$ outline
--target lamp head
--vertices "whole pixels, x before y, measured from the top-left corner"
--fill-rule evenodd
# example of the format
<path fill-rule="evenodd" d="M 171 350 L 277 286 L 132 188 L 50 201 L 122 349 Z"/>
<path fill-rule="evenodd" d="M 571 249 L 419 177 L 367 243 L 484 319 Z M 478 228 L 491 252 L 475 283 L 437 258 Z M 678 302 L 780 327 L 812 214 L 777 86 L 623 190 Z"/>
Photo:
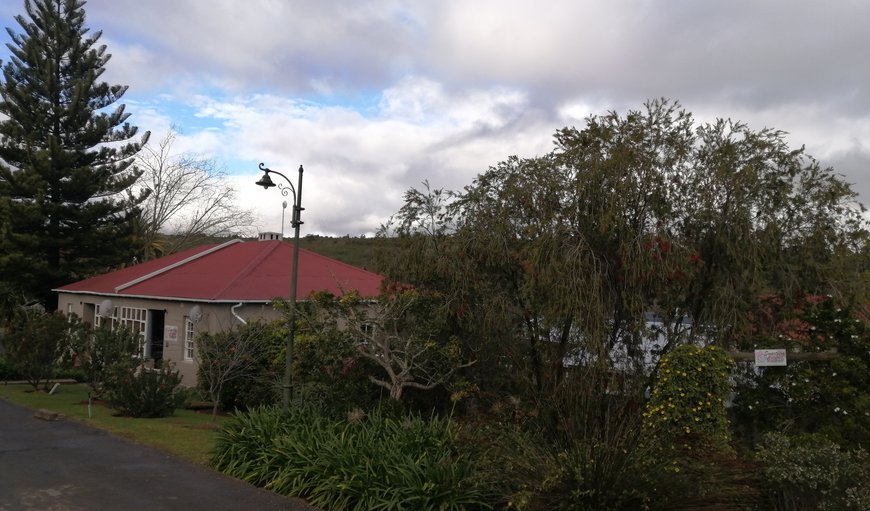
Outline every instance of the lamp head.
<path fill-rule="evenodd" d="M 266 189 L 276 186 L 268 174 L 268 172 L 265 172 L 259 181 L 254 184 L 264 187 Z"/>

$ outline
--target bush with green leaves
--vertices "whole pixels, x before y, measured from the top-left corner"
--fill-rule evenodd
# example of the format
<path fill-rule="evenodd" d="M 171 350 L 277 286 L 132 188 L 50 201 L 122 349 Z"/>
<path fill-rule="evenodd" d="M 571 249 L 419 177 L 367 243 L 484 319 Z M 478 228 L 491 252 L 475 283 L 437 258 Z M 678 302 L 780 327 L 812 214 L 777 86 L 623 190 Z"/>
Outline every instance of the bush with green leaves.
<path fill-rule="evenodd" d="M 610 433 L 576 438 L 569 442 L 555 441 L 544 432 L 531 425 L 492 422 L 488 424 L 473 424 L 461 429 L 461 449 L 473 458 L 475 466 L 475 481 L 493 495 L 493 503 L 496 507 L 529 511 L 623 509 L 666 509 L 655 506 L 669 499 L 662 490 L 673 490 L 677 482 L 671 473 L 665 470 L 665 463 L 651 455 L 651 451 L 637 435 L 639 427 L 619 428 L 614 422 Z"/>
<path fill-rule="evenodd" d="M 159 369 L 152 369 L 141 367 L 134 369 L 130 367 L 116 366 L 113 370 L 107 385 L 106 398 L 107 404 L 124 416 L 144 418 L 153 418 L 171 416 L 177 408 L 183 405 L 186 398 L 186 392 L 180 387 L 182 376 L 168 364 Z"/>
<path fill-rule="evenodd" d="M 272 408 L 260 408 L 236 416 L 224 423 L 217 437 L 212 463 L 218 470 L 282 494 L 303 497 L 315 506 L 335 511 L 348 510 L 451 510 L 488 508 L 486 494 L 472 482 L 474 469 L 470 459 L 455 449 L 456 431 L 449 420 L 436 418 L 425 419 L 418 416 L 391 418 L 377 412 L 367 415 L 359 411 L 344 420 L 334 420 L 311 408 L 295 408 L 287 416 Z"/>
<path fill-rule="evenodd" d="M 651 393 L 651 397 L 643 413 L 644 427 L 652 436 L 663 442 L 678 440 L 687 436 L 700 437 L 708 444 L 727 446 L 730 440 L 730 425 L 724 404 L 730 392 L 729 379 L 734 362 L 724 350 L 716 346 L 701 347 L 687 344 L 679 346 L 662 358 L 657 369 L 657 376 Z"/>
<path fill-rule="evenodd" d="M 47 382 L 53 378 L 58 368 L 69 361 L 70 346 L 76 344 L 83 333 L 81 324 L 75 315 L 70 317 L 60 313 L 44 313 L 32 310 L 26 311 L 22 310 L 11 322 L 10 326 L 3 339 L 5 358 L 11 368 L 11 372 L 23 378 L 37 390 L 41 386 L 47 391 Z"/>
<path fill-rule="evenodd" d="M 212 399 L 221 410 L 243 410 L 276 403 L 279 399 L 279 384 L 284 368 L 284 352 L 287 330 L 279 320 L 268 323 L 253 322 L 231 328 L 216 334 L 199 334 L 196 341 L 197 347 L 196 355 L 199 366 L 197 376 L 197 386 Z"/>
<path fill-rule="evenodd" d="M 737 395 L 733 412 L 741 431 L 746 433 L 746 444 L 754 444 L 767 432 L 787 430 L 793 433 L 820 433 L 842 447 L 870 449 L 870 395 L 866 391 L 870 386 L 870 330 L 849 307 L 839 305 L 834 299 L 824 296 L 808 296 L 791 308 L 772 299 L 764 310 L 769 311 L 761 317 L 764 324 L 774 323 L 756 337 L 760 347 L 799 347 L 802 352 L 837 351 L 827 360 L 789 361 L 787 367 L 744 367 L 737 380 Z"/>
<path fill-rule="evenodd" d="M 768 433 L 757 450 L 757 460 L 760 464 L 762 477 L 771 509 L 778 511 L 857 511 L 870 509 L 870 454 L 862 449 L 848 451 L 820 435 L 806 435 L 790 438 L 780 433 Z"/>
<path fill-rule="evenodd" d="M 323 328 L 322 330 L 307 332 L 297 336 L 294 352 L 294 393 L 306 403 L 319 407 L 323 412 L 332 416 L 339 417 L 356 408 L 367 409 L 377 406 L 377 401 L 382 390 L 372 385 L 367 376 L 377 371 L 373 364 L 359 355 L 355 347 L 356 341 L 347 331 L 342 331 L 336 328 Z"/>
<path fill-rule="evenodd" d="M 21 374 L 17 372 L 12 363 L 4 356 L 0 356 L 0 381 L 18 380 L 22 379 Z"/>
<path fill-rule="evenodd" d="M 91 389 L 93 397 L 101 398 L 105 390 L 105 386 L 107 381 L 115 371 L 124 371 L 135 368 L 141 362 L 136 356 L 139 345 L 139 335 L 128 328 L 113 328 L 110 324 L 106 323 L 101 326 L 97 327 L 78 338 L 78 342 L 72 348 L 74 360 L 84 374 L 84 380 Z"/>

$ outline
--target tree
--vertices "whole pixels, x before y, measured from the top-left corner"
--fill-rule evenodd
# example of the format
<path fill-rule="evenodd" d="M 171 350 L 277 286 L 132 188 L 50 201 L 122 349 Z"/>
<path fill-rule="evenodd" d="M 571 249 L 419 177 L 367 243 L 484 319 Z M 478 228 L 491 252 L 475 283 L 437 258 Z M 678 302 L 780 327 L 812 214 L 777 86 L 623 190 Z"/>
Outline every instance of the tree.
<path fill-rule="evenodd" d="M 231 382 L 243 378 L 258 378 L 266 375 L 256 374 L 261 365 L 262 355 L 269 347 L 265 340 L 270 334 L 268 325 L 256 323 L 238 325 L 228 330 L 212 334 L 202 333 L 197 336 L 195 355 L 198 362 L 198 386 L 207 392 L 213 404 L 212 417 L 214 421 L 221 402 L 223 389 Z M 261 382 L 267 386 L 273 382 Z"/>
<path fill-rule="evenodd" d="M 723 120 L 697 126 L 691 115 L 673 101 L 649 101 L 642 110 L 588 117 L 584 129 L 566 128 L 556 132 L 554 152 L 531 159 L 510 158 L 478 176 L 462 193 L 410 191 L 394 222 L 405 248 L 393 251 L 382 266 L 393 280 L 440 292 L 466 353 L 480 354 L 475 376 L 509 389 L 518 384 L 545 396 L 564 383 L 572 365 L 599 365 L 603 375 L 614 370 L 649 381 L 655 357 L 686 343 L 732 344 L 763 294 L 780 290 L 785 297 L 804 292 L 857 296 L 861 266 L 848 257 L 865 250 L 867 230 L 855 193 L 831 168 L 824 168 L 801 149 L 789 149 L 782 132 L 766 129 L 755 132 L 742 123 Z"/>
<path fill-rule="evenodd" d="M 395 289 L 381 294 L 376 300 L 365 300 L 354 290 L 336 298 L 327 293 L 313 297 L 316 305 L 311 312 L 315 318 L 326 318 L 353 337 L 357 354 L 380 369 L 380 375 L 369 375 L 368 379 L 374 384 L 388 390 L 390 399 L 401 401 L 407 389 L 429 390 L 448 382 L 455 372 L 475 362 L 462 362 L 457 341 L 443 335 L 435 315 L 437 295 L 421 293 L 412 289 Z"/>
<path fill-rule="evenodd" d="M 149 194 L 142 206 L 141 226 L 138 230 L 138 244 L 143 247 L 142 257 L 147 260 L 165 254 L 172 253 L 193 244 L 202 242 L 204 238 L 215 236 L 230 236 L 247 230 L 253 223 L 253 214 L 236 206 L 236 190 L 225 182 L 225 173 L 219 170 L 213 160 L 204 159 L 192 154 L 176 154 L 171 151 L 177 135 L 174 129 L 155 145 L 146 145 L 137 157 L 138 166 L 144 171 L 136 185 Z M 159 234 L 163 233 L 171 235 L 165 238 Z"/>
<path fill-rule="evenodd" d="M 20 308 L 9 330 L 3 338 L 3 347 L 6 357 L 17 373 L 22 375 L 36 390 L 52 378 L 58 365 L 64 361 L 71 345 L 79 343 L 84 331 L 80 323 L 75 316 L 68 317 L 60 313 L 45 313 L 34 308 Z"/>
<path fill-rule="evenodd" d="M 75 361 L 81 368 L 94 397 L 101 398 L 114 372 L 120 368 L 124 370 L 137 368 L 141 361 L 138 356 L 140 338 L 138 334 L 127 328 L 121 327 L 115 328 L 108 322 L 82 335 L 77 337 L 71 349 Z"/>
<path fill-rule="evenodd" d="M 11 59 L 4 66 L 0 88 L 0 112 L 5 118 L 0 123 L 0 192 L 7 214 L 0 238 L 0 264 L 4 277 L 29 295 L 37 296 L 51 310 L 57 303 L 50 289 L 130 260 L 131 217 L 135 217 L 138 197 L 124 198 L 124 193 L 140 176 L 131 159 L 147 139 L 147 132 L 140 142 L 132 141 L 138 129 L 128 124 L 124 104 L 111 109 L 128 88 L 99 81 L 110 57 L 105 46 L 97 46 L 101 32 L 90 33 L 85 26 L 84 0 L 25 0 L 26 16 L 15 16 L 23 34 L 9 30 Z"/>

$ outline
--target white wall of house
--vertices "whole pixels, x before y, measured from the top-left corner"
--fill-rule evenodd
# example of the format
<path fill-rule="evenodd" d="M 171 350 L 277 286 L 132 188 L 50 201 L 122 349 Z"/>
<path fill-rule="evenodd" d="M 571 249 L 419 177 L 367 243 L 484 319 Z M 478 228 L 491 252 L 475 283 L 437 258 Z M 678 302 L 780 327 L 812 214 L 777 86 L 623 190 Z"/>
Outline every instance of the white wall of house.
<path fill-rule="evenodd" d="M 94 325 L 102 320 L 96 314 L 104 300 L 111 299 L 115 309 L 115 322 L 122 322 L 131 327 L 142 335 L 145 359 L 156 358 L 156 351 L 162 351 L 159 358 L 172 364 L 181 372 L 183 385 L 190 387 L 196 386 L 197 363 L 193 340 L 198 332 L 214 333 L 226 330 L 239 323 L 232 310 L 235 303 L 198 302 L 181 300 L 155 299 L 60 292 L 59 297 L 59 310 L 79 316 L 85 322 Z M 234 313 L 247 321 L 270 320 L 279 318 L 280 314 L 272 309 L 269 304 L 249 303 L 236 308 Z M 191 309 L 199 305 L 202 315 L 198 322 L 191 321 Z M 161 322 L 162 318 L 162 331 L 157 331 Z"/>

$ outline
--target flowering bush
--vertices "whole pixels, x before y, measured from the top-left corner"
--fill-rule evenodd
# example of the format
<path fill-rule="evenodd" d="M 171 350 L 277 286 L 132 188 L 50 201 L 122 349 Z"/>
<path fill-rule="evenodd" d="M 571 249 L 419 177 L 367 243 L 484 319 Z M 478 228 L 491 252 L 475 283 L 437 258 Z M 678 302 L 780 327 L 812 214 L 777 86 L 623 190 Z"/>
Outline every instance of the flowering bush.
<path fill-rule="evenodd" d="M 865 390 L 870 387 L 870 333 L 864 323 L 847 307 L 839 307 L 833 298 L 810 298 L 800 310 L 798 317 L 802 326 L 799 331 L 777 333 L 773 336 L 757 336 L 758 347 L 778 347 L 795 346 L 791 341 L 800 340 L 800 332 L 812 334 L 811 342 L 800 342 L 802 351 L 837 350 L 828 360 L 789 361 L 787 366 L 759 368 L 747 365 L 737 379 L 737 393 L 733 412 L 750 445 L 756 443 L 760 437 L 756 432 L 777 431 L 787 428 L 794 432 L 821 433 L 840 446 L 870 448 L 870 397 Z"/>
<path fill-rule="evenodd" d="M 789 438 L 779 433 L 766 434 L 757 454 L 757 459 L 760 463 L 763 480 L 772 510 L 870 510 L 870 456 L 865 450 L 845 451 L 836 444 L 818 435 Z"/>
<path fill-rule="evenodd" d="M 181 379 L 179 372 L 174 370 L 168 365 L 160 369 L 149 369 L 142 367 L 136 369 L 119 367 L 115 369 L 107 385 L 106 399 L 109 406 L 115 409 L 124 416 L 147 418 L 165 417 L 173 414 L 177 408 L 185 402 L 185 394 L 180 387 Z"/>
<path fill-rule="evenodd" d="M 659 365 L 657 376 L 650 400 L 643 414 L 645 429 L 661 440 L 678 438 L 688 435 L 702 435 L 705 440 L 716 444 L 727 445 L 730 439 L 729 425 L 723 401 L 730 391 L 729 378 L 733 363 L 725 351 L 715 346 L 701 347 L 690 345 L 682 345 L 663 357 Z"/>

